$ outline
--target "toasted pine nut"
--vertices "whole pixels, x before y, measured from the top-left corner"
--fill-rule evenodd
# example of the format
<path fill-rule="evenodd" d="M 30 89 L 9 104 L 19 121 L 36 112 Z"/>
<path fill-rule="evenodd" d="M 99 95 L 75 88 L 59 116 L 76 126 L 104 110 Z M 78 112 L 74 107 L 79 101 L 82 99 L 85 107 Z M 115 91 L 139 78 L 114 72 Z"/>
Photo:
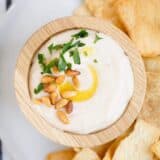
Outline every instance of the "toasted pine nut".
<path fill-rule="evenodd" d="M 61 93 L 61 95 L 62 97 L 68 99 L 66 98 L 70 98 L 73 97 L 77 95 L 77 92 L 75 91 L 65 91 Z"/>
<path fill-rule="evenodd" d="M 57 73 L 55 74 L 59 73 L 58 67 L 54 66 L 52 69 L 53 73 Z"/>
<path fill-rule="evenodd" d="M 66 99 L 61 99 L 56 103 L 55 108 L 58 109 L 62 108 L 70 101 Z"/>
<path fill-rule="evenodd" d="M 63 122 L 65 124 L 69 124 L 70 123 L 68 118 L 65 112 L 61 111 L 57 111 L 57 116 L 61 122 Z"/>
<path fill-rule="evenodd" d="M 47 105 L 49 108 L 51 106 L 51 102 L 49 97 L 47 96 L 45 96 L 41 98 L 43 104 Z"/>
<path fill-rule="evenodd" d="M 69 70 L 66 71 L 66 75 L 69 76 L 75 76 L 80 75 L 80 72 L 76 70 L 67 69 Z"/>
<path fill-rule="evenodd" d="M 56 91 L 57 87 L 56 84 L 52 83 L 49 84 L 44 87 L 44 91 L 50 93 L 54 91 Z"/>
<path fill-rule="evenodd" d="M 58 97 L 58 94 L 56 92 L 52 92 L 50 96 L 51 102 L 54 106 L 55 105 Z"/>
<path fill-rule="evenodd" d="M 54 82 L 55 78 L 52 76 L 47 75 L 43 77 L 42 76 L 41 82 L 45 84 Z"/>
<path fill-rule="evenodd" d="M 73 76 L 72 79 L 73 85 L 77 88 L 79 88 L 80 84 L 79 80 L 77 76 Z"/>
<path fill-rule="evenodd" d="M 37 105 L 40 105 L 42 103 L 41 99 L 33 99 L 33 103 Z"/>
<path fill-rule="evenodd" d="M 65 109 L 68 114 L 72 113 L 73 109 L 73 105 L 72 101 L 70 101 L 66 104 L 68 105 L 65 105 Z"/>
<path fill-rule="evenodd" d="M 65 75 L 61 75 L 57 77 L 56 78 L 56 84 L 60 85 L 61 84 L 65 81 Z"/>

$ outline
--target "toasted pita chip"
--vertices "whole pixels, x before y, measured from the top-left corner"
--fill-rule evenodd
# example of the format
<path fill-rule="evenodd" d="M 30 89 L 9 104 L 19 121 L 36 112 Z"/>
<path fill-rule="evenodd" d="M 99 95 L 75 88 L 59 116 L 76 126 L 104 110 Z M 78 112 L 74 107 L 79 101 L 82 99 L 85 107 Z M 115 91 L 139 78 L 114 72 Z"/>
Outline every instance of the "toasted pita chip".
<path fill-rule="evenodd" d="M 88 148 L 85 148 L 83 149 L 79 152 L 77 153 L 73 159 L 74 160 L 100 160 L 100 158 L 97 154 L 97 153 L 92 150 Z"/>
<path fill-rule="evenodd" d="M 91 149 L 94 151 L 98 154 L 100 158 L 103 158 L 105 154 L 107 149 L 110 147 L 113 142 L 109 142 L 109 143 L 98 146 L 97 146 Z M 75 153 L 76 152 L 79 152 L 83 149 L 81 148 L 74 148 Z"/>
<path fill-rule="evenodd" d="M 104 18 L 104 19 L 109 21 L 112 22 L 112 23 L 123 31 L 125 31 L 125 28 L 120 19 L 117 13 L 117 8 L 116 6 L 118 2 L 118 0 L 105 0 L 103 10 L 103 14 L 102 18 Z"/>
<path fill-rule="evenodd" d="M 106 152 L 110 146 L 111 146 L 113 142 L 112 142 L 102 145 L 94 147 L 93 150 L 98 154 L 100 158 L 103 158 L 104 157 Z"/>
<path fill-rule="evenodd" d="M 74 10 L 73 15 L 78 16 L 92 16 L 90 11 L 88 9 L 85 4 L 82 4 L 80 7 Z"/>
<path fill-rule="evenodd" d="M 156 73 L 158 72 L 159 74 L 160 70 L 160 56 L 155 56 L 157 57 L 149 58 L 144 58 L 144 62 L 145 66 L 147 72 L 155 72 L 153 73 L 157 72 Z"/>
<path fill-rule="evenodd" d="M 115 7 L 118 0 L 85 0 L 85 3 L 89 10 L 92 14 L 93 16 L 101 18 L 107 20 L 112 23 L 123 31 L 125 31 L 125 28 L 121 22 L 119 16 L 117 14 L 116 7 Z"/>
<path fill-rule="evenodd" d="M 111 144 L 106 153 L 103 159 L 104 160 L 112 160 L 112 158 L 114 154 L 116 149 L 122 140 L 130 134 L 133 129 L 134 125 L 134 123 L 128 130 L 119 137 Z"/>
<path fill-rule="evenodd" d="M 72 159 L 75 155 L 76 152 L 72 149 L 66 149 L 68 150 L 64 150 L 51 153 L 48 154 L 46 160 L 72 160 Z"/>
<path fill-rule="evenodd" d="M 103 9 L 105 1 L 106 0 L 85 0 L 85 3 L 88 8 L 92 14 L 94 16 L 99 17 L 103 17 Z"/>
<path fill-rule="evenodd" d="M 155 154 L 156 157 L 160 159 L 160 140 L 158 140 L 158 141 L 154 143 L 151 147 L 151 151 Z"/>
<path fill-rule="evenodd" d="M 145 99 L 142 110 L 139 116 L 139 118 L 143 119 L 148 122 L 158 127 L 160 127 L 160 73 L 147 73 L 147 90 Z"/>
<path fill-rule="evenodd" d="M 160 1 L 158 0 L 121 0 L 118 2 L 117 9 L 118 15 L 119 15 L 122 22 L 126 28 L 127 31 L 130 37 L 136 45 L 137 47 L 140 51 L 142 56 L 147 57 L 152 57 L 158 55 L 160 55 Z"/>
<path fill-rule="evenodd" d="M 160 134 L 160 130 L 157 128 L 142 120 L 138 120 L 135 125 L 135 127 L 132 133 L 122 141 L 121 140 L 120 144 L 116 150 L 112 159 L 113 160 L 153 160 L 153 155 L 151 151 L 150 153 L 150 146 L 159 138 Z"/>

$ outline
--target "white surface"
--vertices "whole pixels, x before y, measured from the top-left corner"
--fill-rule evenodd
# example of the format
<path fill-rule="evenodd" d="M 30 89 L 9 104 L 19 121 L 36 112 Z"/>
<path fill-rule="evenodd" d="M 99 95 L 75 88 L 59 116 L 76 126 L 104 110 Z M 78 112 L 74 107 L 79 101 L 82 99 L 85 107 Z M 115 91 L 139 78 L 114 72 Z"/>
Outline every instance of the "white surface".
<path fill-rule="evenodd" d="M 2 149 L 2 154 L 3 152 L 2 156 L 2 160 L 13 160 L 11 157 L 10 153 L 8 151 L 3 144 Z"/>
<path fill-rule="evenodd" d="M 8 13 L 3 22 L 3 26 L 0 22 L 0 80 L 0 103 L 1 101 L 0 110 L 0 136 L 8 151 L 15 160 L 42 160 L 46 154 L 50 151 L 57 150 L 63 147 L 55 144 L 48 140 L 44 137 L 35 129 L 32 126 L 25 118 L 21 112 L 17 104 L 14 93 L 13 78 L 16 59 L 21 48 L 29 36 L 37 29 L 42 25 L 53 19 L 71 14 L 74 8 L 79 5 L 80 1 L 81 0 L 28 0 L 15 0 L 14 5 Z"/>
<path fill-rule="evenodd" d="M 5 13 L 5 0 L 0 0 L 0 16 Z"/>

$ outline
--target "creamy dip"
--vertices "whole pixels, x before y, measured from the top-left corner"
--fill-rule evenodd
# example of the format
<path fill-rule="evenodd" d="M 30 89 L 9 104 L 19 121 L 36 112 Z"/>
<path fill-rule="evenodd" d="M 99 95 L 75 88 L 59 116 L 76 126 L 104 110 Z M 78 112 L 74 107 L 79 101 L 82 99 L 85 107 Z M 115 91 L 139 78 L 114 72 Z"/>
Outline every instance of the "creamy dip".
<path fill-rule="evenodd" d="M 77 39 L 86 45 L 79 48 L 78 47 L 81 64 L 74 64 L 73 59 L 69 54 L 70 50 L 67 51 L 64 56 L 66 60 L 72 64 L 72 69 L 80 71 L 79 79 L 80 85 L 78 91 L 83 93 L 77 99 L 73 100 L 73 112 L 67 116 L 71 122 L 68 124 L 64 124 L 58 119 L 56 114 L 56 110 L 54 106 L 48 107 L 42 104 L 33 104 L 33 109 L 37 111 L 43 118 L 55 127 L 62 130 L 82 134 L 86 134 L 100 130 L 105 128 L 112 124 L 121 117 L 129 102 L 130 98 L 131 99 L 134 87 L 134 79 L 130 63 L 128 58 L 125 54 L 123 49 L 119 45 L 116 41 L 114 41 L 111 37 L 104 34 L 89 30 L 85 30 L 89 33 L 87 37 Z M 33 62 L 30 73 L 30 86 L 31 94 L 33 98 L 39 98 L 49 94 L 42 91 L 38 94 L 34 94 L 34 88 L 36 88 L 40 82 L 42 75 L 41 73 L 42 69 L 38 62 L 38 53 L 43 53 L 47 59 L 51 59 L 59 55 L 59 51 L 54 51 L 51 55 L 48 50 L 49 44 L 63 44 L 71 40 L 71 36 L 79 32 L 81 30 L 75 29 L 76 30 L 71 30 L 60 33 L 54 36 L 45 44 L 40 49 L 34 59 Z M 70 79 L 66 77 L 64 84 L 70 81 Z M 61 72 L 57 74 L 60 75 L 65 72 Z M 101 37 L 97 39 L 96 36 Z M 95 43 L 95 39 L 97 40 Z"/>

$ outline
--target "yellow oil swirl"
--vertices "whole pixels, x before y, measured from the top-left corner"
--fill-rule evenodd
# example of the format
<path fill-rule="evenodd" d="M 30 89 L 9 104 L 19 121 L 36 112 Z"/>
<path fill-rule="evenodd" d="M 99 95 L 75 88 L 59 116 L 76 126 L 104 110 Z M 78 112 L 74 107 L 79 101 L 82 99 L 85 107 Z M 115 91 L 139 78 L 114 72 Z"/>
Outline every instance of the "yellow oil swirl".
<path fill-rule="evenodd" d="M 73 83 L 67 82 L 65 83 L 60 86 L 59 85 L 59 89 L 60 93 L 64 91 L 70 91 L 68 90 L 77 91 L 77 95 L 71 98 L 71 100 L 75 101 L 76 102 L 80 102 L 85 101 L 91 98 L 96 92 L 98 85 L 98 77 L 96 69 L 91 65 L 88 65 L 88 67 L 90 71 L 92 77 L 92 81 L 93 80 L 91 85 L 88 89 L 82 90 L 78 90 L 71 84 Z"/>

